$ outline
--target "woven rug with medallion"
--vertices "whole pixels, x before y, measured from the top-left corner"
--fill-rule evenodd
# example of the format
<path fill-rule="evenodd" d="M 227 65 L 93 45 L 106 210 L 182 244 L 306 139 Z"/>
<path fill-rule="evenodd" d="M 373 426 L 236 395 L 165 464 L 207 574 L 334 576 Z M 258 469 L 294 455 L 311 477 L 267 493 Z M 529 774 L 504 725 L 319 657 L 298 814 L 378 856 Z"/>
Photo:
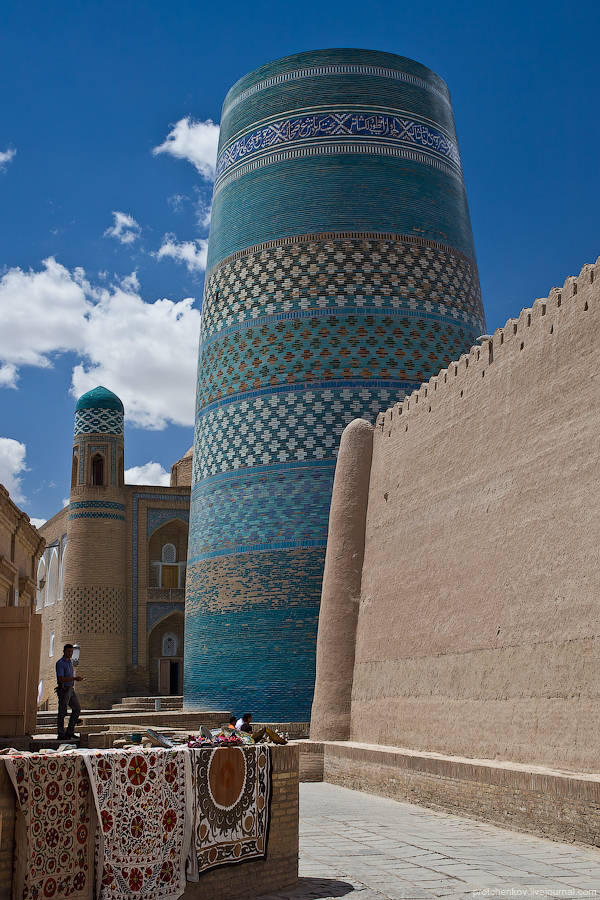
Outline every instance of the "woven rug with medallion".
<path fill-rule="evenodd" d="M 185 748 L 163 749 L 153 748 L 149 750 L 111 750 L 85 756 L 100 825 L 97 831 L 97 881 L 100 886 L 98 900 L 122 900 L 133 897 L 143 900 L 176 900 L 185 890 L 185 866 L 190 844 L 191 818 L 185 802 L 192 792 L 189 753 Z"/>
<path fill-rule="evenodd" d="M 261 744 L 254 746 L 199 748 L 191 750 L 194 815 L 193 820 L 193 833 L 188 878 L 195 881 L 204 872 L 215 867 L 265 858 L 267 850 L 272 780 L 272 768 L 270 748 Z"/>
<path fill-rule="evenodd" d="M 92 900 L 94 875 L 93 855 L 96 818 L 86 768 L 81 756 L 68 753 L 4 757 L 6 768 L 17 793 L 17 812 L 15 828 L 15 839 L 13 897 L 26 900 Z"/>

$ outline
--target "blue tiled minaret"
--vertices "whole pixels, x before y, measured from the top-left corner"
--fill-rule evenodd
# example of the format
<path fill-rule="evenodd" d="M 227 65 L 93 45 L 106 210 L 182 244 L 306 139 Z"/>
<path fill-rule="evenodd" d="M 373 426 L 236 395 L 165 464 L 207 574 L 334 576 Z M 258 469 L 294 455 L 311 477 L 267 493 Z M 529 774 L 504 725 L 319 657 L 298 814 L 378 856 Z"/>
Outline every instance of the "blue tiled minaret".
<path fill-rule="evenodd" d="M 356 416 L 371 419 L 470 347 L 485 328 L 466 196 L 450 98 L 446 84 L 425 66 L 394 54 L 360 50 L 327 50 L 297 54 L 264 66 L 241 79 L 228 93 L 223 107 L 200 341 L 186 614 L 185 701 L 187 707 L 210 705 L 252 711 L 257 719 L 308 721 L 312 697 L 318 612 L 336 449 L 344 426 Z"/>

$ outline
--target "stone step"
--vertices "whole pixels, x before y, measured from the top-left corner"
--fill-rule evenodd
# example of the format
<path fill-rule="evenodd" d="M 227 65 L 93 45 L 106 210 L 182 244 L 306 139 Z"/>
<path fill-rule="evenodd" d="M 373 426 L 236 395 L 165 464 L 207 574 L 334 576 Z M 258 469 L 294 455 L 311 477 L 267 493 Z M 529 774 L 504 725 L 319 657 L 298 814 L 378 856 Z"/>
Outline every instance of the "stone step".
<path fill-rule="evenodd" d="M 141 707 L 151 706 L 153 709 L 156 700 L 161 700 L 161 708 L 171 706 L 174 708 L 183 706 L 183 695 L 167 695 L 165 696 L 133 696 L 123 697 L 118 704 L 113 704 L 113 709 L 116 706 L 124 706 L 128 708 L 132 706 Z"/>
<path fill-rule="evenodd" d="M 187 729 L 191 732 L 196 731 L 200 724 L 205 724 L 210 727 L 214 727 L 228 721 L 231 711 L 199 710 L 190 711 L 176 710 L 168 710 L 154 711 L 153 709 L 139 712 L 115 712 L 111 710 L 107 710 L 91 715 L 82 713 L 83 725 L 76 728 L 77 732 L 85 732 L 101 731 L 108 725 L 120 725 L 131 731 L 143 730 L 143 726 L 148 727 L 160 726 Z M 46 734 L 50 731 L 48 723 L 38 723 L 35 734 Z M 51 723 L 51 728 L 55 723 L 55 717 Z"/>
<path fill-rule="evenodd" d="M 155 710 L 155 703 L 145 702 L 138 704 L 127 704 L 121 703 L 112 705 L 111 710 L 116 712 L 137 710 L 141 711 L 146 710 Z M 181 710 L 184 706 L 180 703 L 175 703 L 161 700 L 160 705 L 160 710 Z"/>

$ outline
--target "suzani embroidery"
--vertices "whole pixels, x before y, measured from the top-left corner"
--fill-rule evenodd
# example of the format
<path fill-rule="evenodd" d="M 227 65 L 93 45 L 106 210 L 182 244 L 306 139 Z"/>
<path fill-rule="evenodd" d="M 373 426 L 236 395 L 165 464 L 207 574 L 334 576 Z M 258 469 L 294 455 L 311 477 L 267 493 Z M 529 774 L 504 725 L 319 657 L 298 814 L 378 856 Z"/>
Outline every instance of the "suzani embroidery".
<path fill-rule="evenodd" d="M 121 900 L 134 896 L 143 900 L 176 900 L 185 890 L 185 863 L 189 850 L 191 822 L 185 802 L 191 791 L 189 755 L 187 749 L 162 750 L 153 748 L 149 751 L 106 751 L 85 756 L 100 824 L 97 834 L 97 879 L 99 900 Z"/>
<path fill-rule="evenodd" d="M 93 837 L 96 821 L 87 772 L 82 757 L 73 753 L 47 755 L 36 754 L 20 757 L 4 757 L 6 768 L 16 790 L 18 803 L 15 837 L 15 859 L 13 896 L 30 900 L 90 900 L 93 896 Z"/>
<path fill-rule="evenodd" d="M 196 881 L 203 872 L 215 867 L 266 857 L 270 813 L 271 787 L 271 755 L 269 746 L 257 745 L 240 747 L 200 748 L 191 750 L 194 815 L 194 825 L 188 878 Z"/>

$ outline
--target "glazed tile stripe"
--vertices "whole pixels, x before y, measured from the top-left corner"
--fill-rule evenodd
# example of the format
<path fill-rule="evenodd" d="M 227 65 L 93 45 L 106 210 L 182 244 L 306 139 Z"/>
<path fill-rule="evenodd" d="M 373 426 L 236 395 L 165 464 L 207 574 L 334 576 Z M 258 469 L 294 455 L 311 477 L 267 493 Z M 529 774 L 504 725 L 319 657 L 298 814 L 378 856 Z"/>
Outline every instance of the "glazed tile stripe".
<path fill-rule="evenodd" d="M 354 64 L 346 65 L 313 66 L 300 69 L 291 72 L 279 74 L 263 80 L 243 91 L 224 106 L 222 113 L 222 121 L 234 107 L 249 97 L 268 88 L 283 83 L 308 78 L 336 75 L 361 75 L 387 78 L 412 84 L 434 94 L 442 99 L 449 105 L 449 98 L 447 94 L 425 80 L 409 73 L 387 67 Z"/>
<path fill-rule="evenodd" d="M 69 508 L 71 510 L 77 509 L 94 508 L 125 510 L 125 505 L 120 503 L 108 501 L 100 501 L 93 500 L 89 501 L 75 501 L 70 503 Z"/>
<path fill-rule="evenodd" d="M 281 464 L 256 466 L 249 470 L 241 471 L 237 470 L 221 473 L 206 477 L 192 488 L 191 495 L 195 497 L 214 484 L 241 478 L 262 477 L 266 475 L 305 469 L 330 469 L 335 466 L 335 460 L 309 461 L 307 460 Z"/>
<path fill-rule="evenodd" d="M 340 317 L 346 314 L 354 316 L 368 316 L 389 315 L 401 318 L 410 318 L 432 320 L 442 323 L 455 325 L 460 320 L 477 327 L 480 323 L 480 318 L 457 309 L 451 317 L 431 312 L 423 312 L 415 308 L 383 306 L 355 307 L 339 306 L 335 307 L 313 308 L 247 319 L 221 329 L 202 339 L 200 346 L 201 350 L 223 337 L 230 334 L 283 320 L 306 319 L 334 316 Z M 418 303 L 403 297 L 400 303 Z M 330 302 L 333 298 L 327 298 Z"/>
<path fill-rule="evenodd" d="M 217 176 L 215 184 L 215 194 L 222 188 L 221 182 L 236 167 L 245 163 L 249 157 L 264 157 L 256 165 L 267 165 L 278 159 L 289 159 L 318 154 L 361 153 L 379 153 L 385 156 L 397 156 L 431 164 L 462 178 L 462 169 L 457 146 L 441 132 L 420 122 L 397 119 L 402 127 L 386 125 L 390 135 L 378 135 L 374 128 L 368 131 L 366 127 L 347 130 L 346 134 L 336 131 L 331 134 L 319 133 L 317 124 L 313 127 L 314 134 L 306 136 L 284 136 L 281 132 L 275 137 L 266 134 L 270 129 L 263 129 L 237 141 L 231 148 L 230 152 L 224 151 L 217 164 Z M 284 148 L 293 143 L 295 156 Z M 394 120 L 395 116 L 381 117 Z M 274 152 L 273 147 L 281 148 Z M 282 150 L 284 155 L 277 155 Z M 247 167 L 244 172 L 251 171 Z"/>
<path fill-rule="evenodd" d="M 241 164 L 223 175 L 215 185 L 213 197 L 220 193 L 228 185 L 249 173 L 283 160 L 298 159 L 313 156 L 355 154 L 364 154 L 381 155 L 410 160 L 432 166 L 450 176 L 457 178 L 462 182 L 462 170 L 458 170 L 447 164 L 431 152 L 430 153 L 391 146 L 382 143 L 372 144 L 365 142 L 358 144 L 349 142 L 339 144 L 319 143 L 315 141 L 315 145 L 285 150 L 281 150 L 261 156 L 252 162 Z"/>
<path fill-rule="evenodd" d="M 192 565 L 205 560 L 246 553 L 265 552 L 277 550 L 315 549 L 326 548 L 327 544 L 327 538 L 322 540 L 310 541 L 288 541 L 265 543 L 232 545 L 232 546 L 224 549 L 211 551 L 192 557 L 188 560 L 188 565 Z"/>
<path fill-rule="evenodd" d="M 198 408 L 197 416 L 203 416 L 212 410 L 229 404 L 260 396 L 305 391 L 310 391 L 316 389 L 330 389 L 351 387 L 368 388 L 375 388 L 380 387 L 388 389 L 405 390 L 411 392 L 421 384 L 417 381 L 401 381 L 390 379 L 372 378 L 374 379 L 323 380 L 298 383 L 277 385 L 243 392 L 220 398 L 207 405 Z"/>
<path fill-rule="evenodd" d="M 429 152 L 434 151 L 460 169 L 460 157 L 456 143 L 438 127 L 434 127 L 419 118 L 405 118 L 401 115 L 386 111 L 357 110 L 349 111 L 328 110 L 271 121 L 235 140 L 219 153 L 216 168 L 216 183 L 233 166 L 253 155 L 279 146 L 319 139 L 330 141 L 346 138 L 365 138 L 387 141 L 394 145 L 399 143 L 422 148 Z"/>
<path fill-rule="evenodd" d="M 243 471 L 217 481 L 211 479 L 199 485 L 194 495 L 196 503 L 193 532 L 188 554 L 193 563 L 208 557 L 255 551 L 324 547 L 327 539 L 327 524 L 331 489 L 334 475 L 335 461 L 331 459 L 326 467 L 310 465 L 303 468 L 293 465 L 273 466 L 259 474 Z"/>
<path fill-rule="evenodd" d="M 254 254 L 269 250 L 288 247 L 297 244 L 317 244 L 328 241 L 350 241 L 363 242 L 371 240 L 412 245 L 440 250 L 447 253 L 452 254 L 466 261 L 470 266 L 474 267 L 474 259 L 450 244 L 419 236 L 395 232 L 371 231 L 336 231 L 332 232 L 317 232 L 288 236 L 252 245 L 236 251 L 222 258 L 206 271 L 206 281 L 221 267 Z"/>
<path fill-rule="evenodd" d="M 289 119 L 308 118 L 321 115 L 332 116 L 352 116 L 359 115 L 367 117 L 390 116 L 411 121 L 417 121 L 442 133 L 451 143 L 455 143 L 455 132 L 429 116 L 389 104 L 372 104 L 361 102 L 359 114 L 354 104 L 350 106 L 336 103 L 333 109 L 331 103 L 298 107 L 264 116 L 256 120 L 253 125 L 245 126 L 230 135 L 219 149 L 218 153 L 219 157 L 229 149 L 239 139 L 250 136 L 258 129 L 266 129 L 272 125 L 277 128 L 278 124 Z"/>
<path fill-rule="evenodd" d="M 125 521 L 125 516 L 115 513 L 108 513 L 91 511 L 89 512 L 84 512 L 70 513 L 67 518 L 70 520 L 86 518 L 101 519 L 107 519 Z"/>

